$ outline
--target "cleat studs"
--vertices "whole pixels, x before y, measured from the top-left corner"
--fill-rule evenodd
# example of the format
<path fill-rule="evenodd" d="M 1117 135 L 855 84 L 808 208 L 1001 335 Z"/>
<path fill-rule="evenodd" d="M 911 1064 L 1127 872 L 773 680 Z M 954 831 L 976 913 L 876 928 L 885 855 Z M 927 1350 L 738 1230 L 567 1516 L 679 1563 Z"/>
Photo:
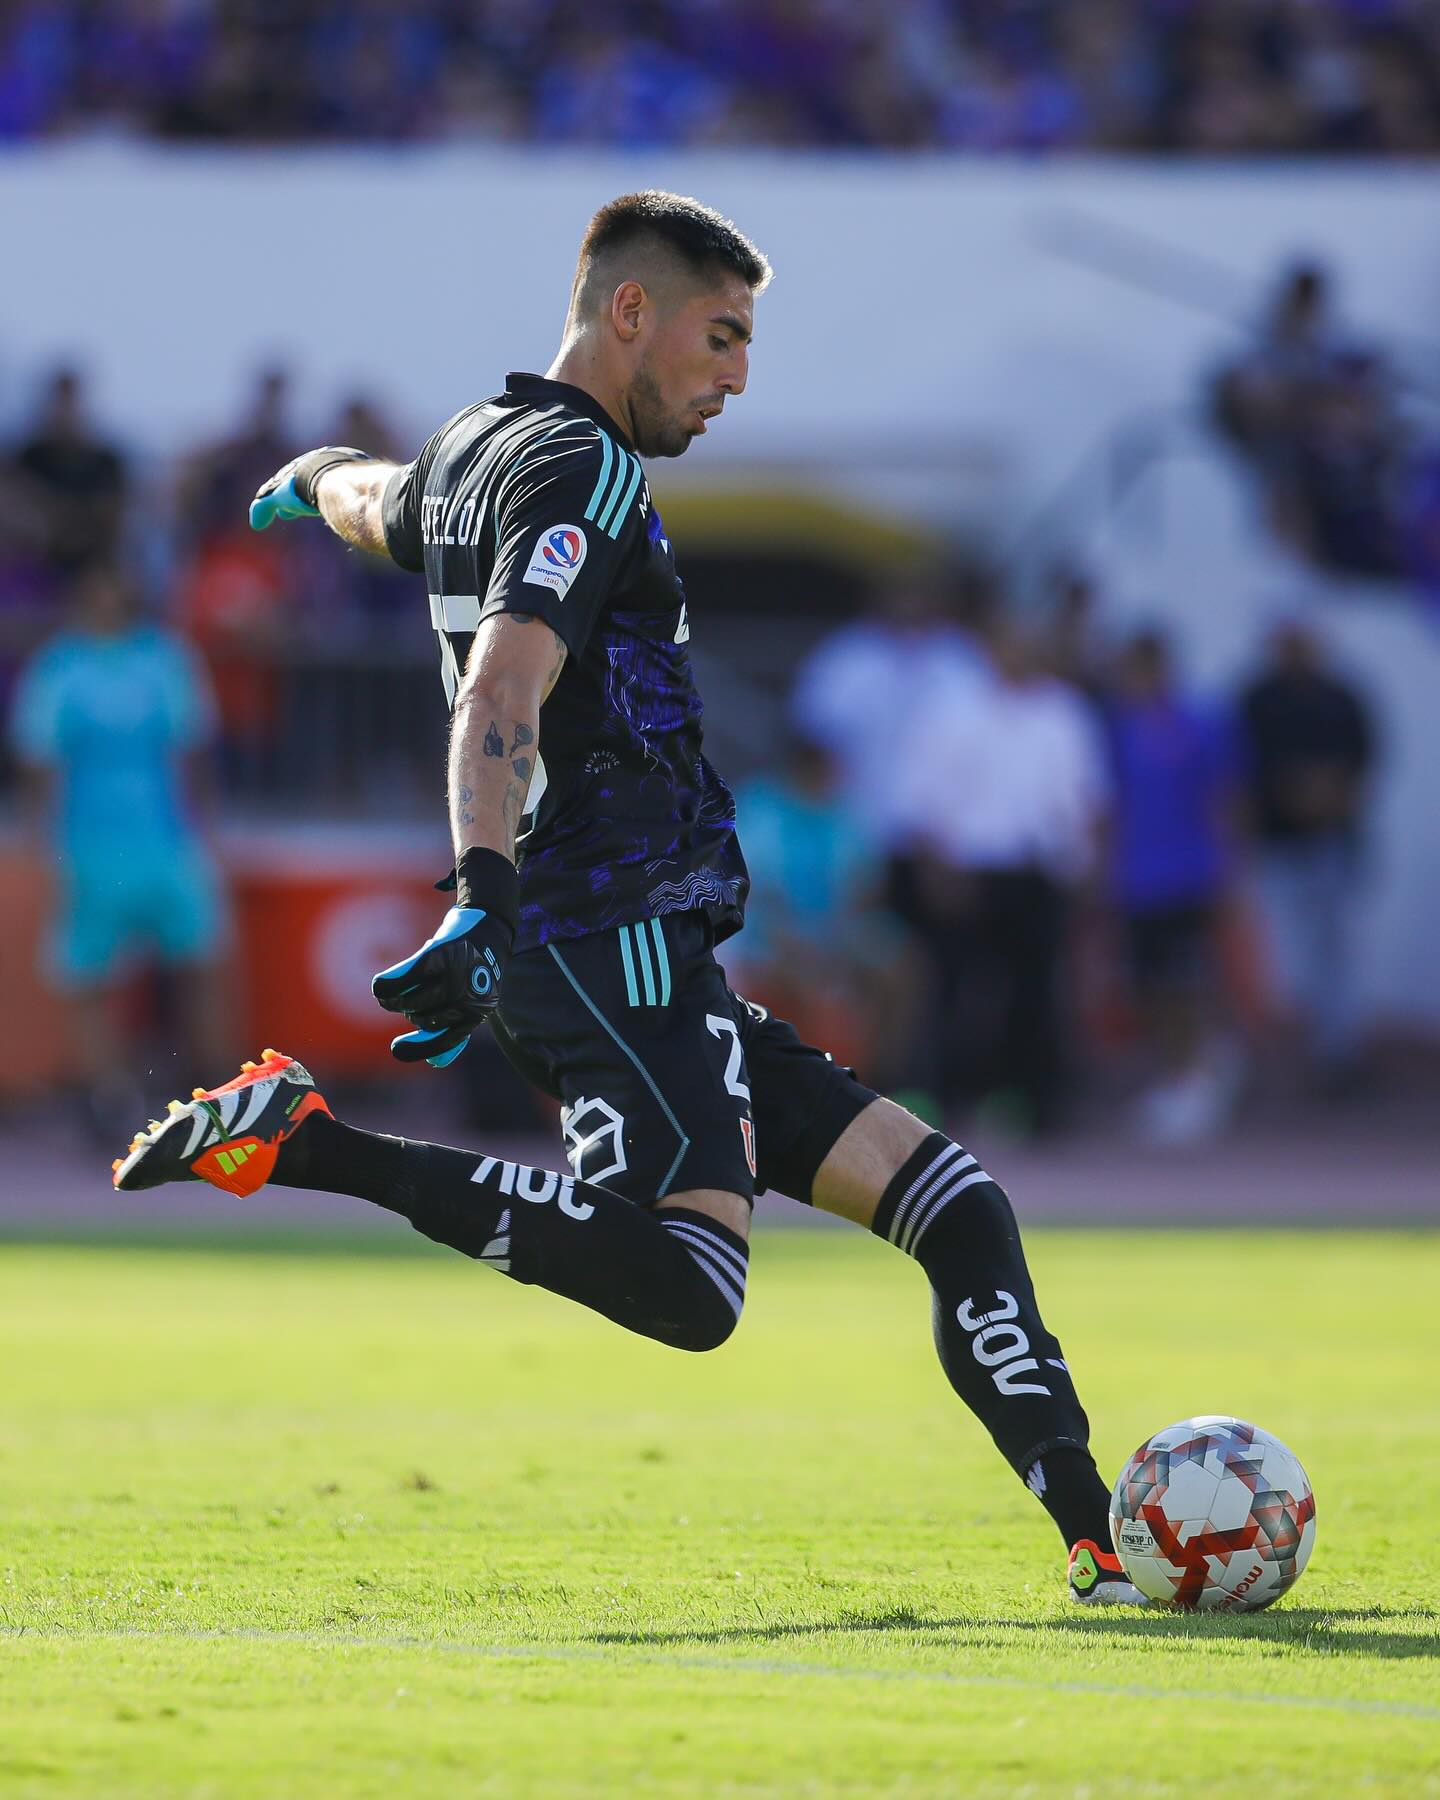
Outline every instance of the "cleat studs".
<path fill-rule="evenodd" d="M 132 1140 L 129 1146 L 129 1152 L 132 1154 L 141 1148 L 144 1142 L 143 1135 L 137 1134 Z"/>
<path fill-rule="evenodd" d="M 241 1062 L 242 1073 L 251 1073 L 255 1072 L 258 1066 L 254 1061 L 248 1060 Z"/>
<path fill-rule="evenodd" d="M 161 1129 L 162 1121 L 156 1119 L 152 1119 L 147 1122 L 147 1136 Z"/>
<path fill-rule="evenodd" d="M 206 1090 L 200 1087 L 197 1087 L 192 1090 L 192 1099 L 198 1100 L 206 1098 Z"/>
<path fill-rule="evenodd" d="M 112 1160 L 112 1173 L 118 1172 L 123 1165 L 123 1159 L 117 1158 Z"/>
<path fill-rule="evenodd" d="M 272 1048 L 267 1048 L 262 1051 L 262 1061 L 267 1062 L 282 1060 L 281 1053 Z"/>
<path fill-rule="evenodd" d="M 167 1102 L 167 1112 L 171 1115 L 183 1112 L 185 1107 L 177 1099 L 173 1099 Z"/>

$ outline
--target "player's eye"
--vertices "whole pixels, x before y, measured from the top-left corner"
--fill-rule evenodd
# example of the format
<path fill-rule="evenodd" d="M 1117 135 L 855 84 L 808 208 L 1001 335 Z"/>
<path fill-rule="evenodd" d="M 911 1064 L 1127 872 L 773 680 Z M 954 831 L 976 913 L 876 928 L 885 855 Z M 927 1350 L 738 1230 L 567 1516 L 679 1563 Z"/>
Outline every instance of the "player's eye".
<path fill-rule="evenodd" d="M 728 341 L 721 337 L 711 333 L 709 340 L 710 346 L 716 353 L 723 353 L 729 348 Z"/>

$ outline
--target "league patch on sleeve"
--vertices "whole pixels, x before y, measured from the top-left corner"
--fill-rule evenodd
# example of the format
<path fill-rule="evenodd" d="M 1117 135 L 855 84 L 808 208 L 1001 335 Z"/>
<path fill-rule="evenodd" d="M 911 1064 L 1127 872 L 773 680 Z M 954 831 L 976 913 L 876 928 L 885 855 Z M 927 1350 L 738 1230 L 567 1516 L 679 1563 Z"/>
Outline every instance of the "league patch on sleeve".
<path fill-rule="evenodd" d="M 584 531 L 576 525 L 563 524 L 542 530 L 533 550 L 522 583 L 543 587 L 563 597 L 584 563 L 587 552 L 587 540 Z"/>

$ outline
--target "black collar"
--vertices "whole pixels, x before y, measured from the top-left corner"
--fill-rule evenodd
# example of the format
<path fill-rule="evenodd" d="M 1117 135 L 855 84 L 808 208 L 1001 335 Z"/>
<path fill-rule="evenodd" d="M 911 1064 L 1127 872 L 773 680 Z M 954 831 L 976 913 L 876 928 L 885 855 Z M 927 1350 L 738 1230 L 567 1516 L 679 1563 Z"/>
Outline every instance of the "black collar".
<path fill-rule="evenodd" d="M 506 392 L 524 400 L 557 402 L 591 419 L 616 439 L 625 448 L 633 452 L 634 447 L 628 436 L 590 394 L 577 386 L 524 372 L 509 372 L 506 378 Z"/>

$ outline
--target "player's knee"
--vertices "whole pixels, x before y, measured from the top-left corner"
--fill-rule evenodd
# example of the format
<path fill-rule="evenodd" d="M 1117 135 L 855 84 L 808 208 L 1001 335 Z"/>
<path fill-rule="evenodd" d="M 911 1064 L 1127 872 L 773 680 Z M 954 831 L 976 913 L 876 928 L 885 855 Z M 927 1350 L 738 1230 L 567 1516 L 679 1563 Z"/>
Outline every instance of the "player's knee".
<path fill-rule="evenodd" d="M 1002 1186 L 980 1166 L 977 1157 L 938 1132 L 927 1139 L 893 1177 L 882 1198 L 872 1229 L 924 1265 L 939 1255 L 955 1252 L 965 1254 L 974 1243 L 998 1237 L 1018 1240 L 1018 1230 L 1008 1196 Z"/>
<path fill-rule="evenodd" d="M 679 1349 L 702 1353 L 719 1348 L 734 1333 L 743 1309 L 748 1268 L 748 1246 L 744 1238 L 705 1215 L 677 1210 L 661 1214 L 661 1222 L 679 1254 L 673 1268 L 674 1294 L 684 1302 L 663 1341 Z"/>
<path fill-rule="evenodd" d="M 701 1353 L 719 1349 L 731 1337 L 739 1322 L 740 1312 L 727 1306 L 703 1304 L 680 1325 L 673 1332 L 666 1340 L 672 1347 L 694 1353 Z"/>

